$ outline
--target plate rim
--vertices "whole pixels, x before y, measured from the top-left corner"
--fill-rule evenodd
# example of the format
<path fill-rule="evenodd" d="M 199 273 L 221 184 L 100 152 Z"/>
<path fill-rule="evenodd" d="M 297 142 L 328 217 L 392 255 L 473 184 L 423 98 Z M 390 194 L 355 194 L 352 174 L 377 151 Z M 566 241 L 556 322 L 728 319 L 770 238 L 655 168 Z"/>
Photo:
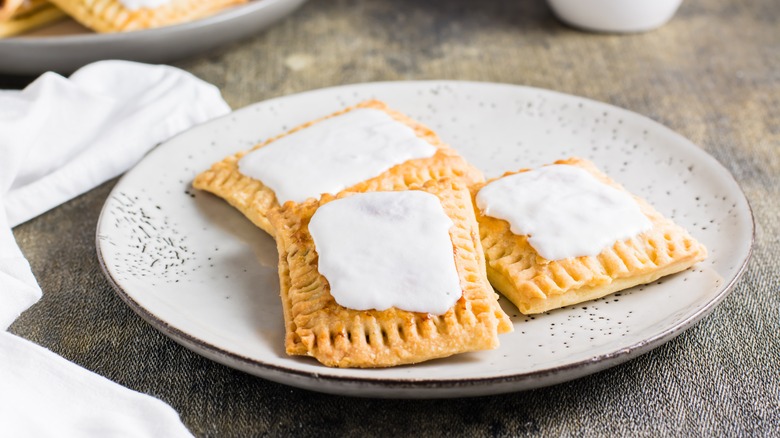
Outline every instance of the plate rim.
<path fill-rule="evenodd" d="M 98 218 L 95 235 L 97 257 L 102 271 L 117 295 L 142 319 L 174 341 L 203 357 L 262 378 L 306 389 L 343 395 L 396 398 L 438 398 L 451 396 L 435 392 L 425 393 L 408 392 L 418 390 L 465 389 L 469 392 L 458 393 L 459 398 L 528 390 L 573 380 L 610 368 L 642 355 L 678 336 L 708 315 L 729 295 L 746 271 L 753 254 L 756 230 L 753 210 L 749 199 L 732 173 L 708 152 L 672 129 L 644 115 L 622 107 L 581 96 L 533 86 L 485 81 L 459 80 L 423 80 L 362 82 L 315 89 L 273 97 L 247 105 L 228 114 L 191 128 L 178 134 L 153 148 L 150 153 L 190 131 L 207 125 L 220 123 L 238 111 L 249 111 L 252 107 L 290 97 L 349 88 L 403 85 L 436 85 L 457 84 L 499 86 L 546 93 L 576 99 L 630 113 L 666 131 L 695 148 L 698 154 L 727 174 L 745 201 L 750 225 L 750 240 L 745 258 L 730 280 L 722 285 L 716 295 L 704 303 L 688 316 L 652 336 L 643 339 L 629 346 L 573 362 L 528 372 L 489 377 L 444 378 L 446 379 L 366 377 L 343 376 L 305 371 L 260 361 L 219 347 L 172 326 L 136 302 L 112 276 L 103 257 L 99 232 L 108 202 L 132 168 L 123 174 L 109 194 Z M 377 389 L 391 392 L 386 394 L 343 392 L 336 388 L 296 385 L 287 379 L 276 379 L 269 375 L 256 373 L 257 368 L 287 376 L 298 376 L 312 382 L 325 382 L 365 389 Z M 555 377 L 571 372 L 571 376 L 559 380 Z"/>

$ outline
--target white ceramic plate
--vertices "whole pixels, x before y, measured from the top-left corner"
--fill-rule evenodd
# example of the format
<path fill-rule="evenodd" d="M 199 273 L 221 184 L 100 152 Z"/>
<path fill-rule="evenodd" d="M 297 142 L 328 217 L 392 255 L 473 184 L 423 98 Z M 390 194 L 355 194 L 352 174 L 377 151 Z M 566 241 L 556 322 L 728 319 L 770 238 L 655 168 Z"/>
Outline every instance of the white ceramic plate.
<path fill-rule="evenodd" d="M 228 9 L 221 13 L 191 22 L 154 29 L 122 33 L 100 34 L 92 32 L 68 19 L 20 37 L 0 39 L 0 73 L 22 75 L 36 75 L 48 70 L 69 73 L 88 63 L 104 59 L 123 59 L 151 63 L 166 63 L 205 52 L 230 42 L 250 36 L 269 26 L 298 8 L 306 0 L 253 0 L 246 4 Z"/>
<path fill-rule="evenodd" d="M 191 130 L 158 147 L 117 183 L 104 207 L 97 229 L 97 247 L 105 272 L 123 300 L 157 329 L 194 351 L 226 365 L 281 383 L 330 393 L 386 397 L 444 397 L 492 394 L 550 385 L 601 370 L 637 356 L 673 338 L 708 313 L 728 293 L 746 266 L 752 244 L 753 224 L 749 204 L 731 175 L 707 153 L 672 131 L 636 113 L 578 97 L 538 89 L 500 84 L 438 81 L 363 84 L 314 91 L 258 103 Z M 284 354 L 282 309 L 278 295 L 275 242 L 219 198 L 192 190 L 190 183 L 196 174 L 226 156 L 293 127 L 367 98 L 377 98 L 429 125 L 489 177 L 511 169 L 541 165 L 563 157 L 585 156 L 633 192 L 642 196 L 686 228 L 709 248 L 710 258 L 689 271 L 584 304 L 524 318 L 507 302 L 502 303 L 516 325 L 513 333 L 500 336 L 501 347 L 493 351 L 466 354 L 415 365 L 383 369 L 330 369 L 309 358 L 291 357 Z"/>

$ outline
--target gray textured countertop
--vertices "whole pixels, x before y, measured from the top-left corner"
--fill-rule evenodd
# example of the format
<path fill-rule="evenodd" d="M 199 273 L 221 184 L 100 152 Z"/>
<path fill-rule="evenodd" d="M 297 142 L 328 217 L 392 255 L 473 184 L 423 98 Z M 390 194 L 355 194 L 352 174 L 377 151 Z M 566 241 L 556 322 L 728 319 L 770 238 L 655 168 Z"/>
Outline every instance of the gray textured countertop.
<path fill-rule="evenodd" d="M 123 385 L 156 396 L 171 404 L 196 436 L 245 436 L 268 435 L 320 436 L 325 432 L 344 436 L 385 435 L 631 435 L 780 435 L 780 282 L 778 246 L 780 222 L 780 5 L 774 0 L 737 1 L 731 0 L 685 1 L 675 18 L 665 27 L 649 33 L 623 36 L 581 33 L 557 22 L 543 1 L 502 1 L 314 0 L 267 32 L 207 55 L 175 64 L 218 86 L 233 108 L 273 97 L 327 86 L 372 81 L 419 79 L 459 79 L 513 83 L 546 88 L 607 102 L 651 117 L 702 146 L 733 173 L 753 206 L 756 224 L 756 244 L 747 272 L 729 297 L 710 316 L 674 340 L 637 359 L 595 375 L 544 389 L 492 397 L 423 401 L 356 399 L 308 392 L 266 381 L 209 361 L 169 340 L 139 318 L 116 296 L 101 272 L 95 253 L 94 234 L 99 212 L 114 182 L 109 182 L 13 230 L 43 289 L 45 297 L 14 323 L 10 330 Z M 0 86 L 19 86 L 24 80 L 0 77 Z"/>

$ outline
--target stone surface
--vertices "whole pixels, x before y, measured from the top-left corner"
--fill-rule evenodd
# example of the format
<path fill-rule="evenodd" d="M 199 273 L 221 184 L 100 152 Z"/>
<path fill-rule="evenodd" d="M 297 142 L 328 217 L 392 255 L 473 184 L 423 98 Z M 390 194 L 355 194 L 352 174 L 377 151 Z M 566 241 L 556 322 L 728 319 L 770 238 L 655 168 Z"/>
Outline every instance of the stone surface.
<path fill-rule="evenodd" d="M 780 229 L 780 5 L 774 0 L 728 0 L 686 1 L 668 26 L 646 34 L 620 35 L 582 33 L 560 24 L 542 1 L 510 1 L 314 0 L 267 32 L 214 53 L 175 64 L 219 86 L 234 109 L 264 99 L 322 87 L 360 82 L 414 79 L 458 79 L 514 83 L 552 89 L 604 101 L 649 116 L 699 144 L 733 172 L 753 206 L 756 223 L 756 242 L 750 267 L 733 292 L 709 317 L 676 339 L 636 360 L 579 380 L 529 392 L 471 399 L 418 401 L 357 399 L 319 394 L 275 384 L 211 362 L 175 344 L 143 321 L 118 299 L 101 273 L 95 253 L 94 236 L 98 215 L 113 181 L 16 228 L 15 234 L 44 290 L 44 298 L 13 324 L 10 330 L 121 384 L 158 397 L 171 404 L 196 436 L 294 435 L 298 436 L 433 435 L 501 436 L 506 435 L 775 435 L 780 433 L 780 288 L 778 244 Z M 0 87 L 23 86 L 25 79 L 0 77 Z"/>

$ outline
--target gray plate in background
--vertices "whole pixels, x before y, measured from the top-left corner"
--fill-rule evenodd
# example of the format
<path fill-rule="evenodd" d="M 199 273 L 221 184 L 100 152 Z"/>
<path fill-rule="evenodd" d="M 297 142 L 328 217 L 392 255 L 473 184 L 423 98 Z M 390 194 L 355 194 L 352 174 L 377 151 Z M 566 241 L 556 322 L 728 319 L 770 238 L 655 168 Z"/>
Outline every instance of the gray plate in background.
<path fill-rule="evenodd" d="M 63 73 L 70 73 L 84 65 L 101 59 L 123 59 L 151 63 L 166 63 L 208 51 L 224 44 L 250 36 L 269 26 L 301 6 L 306 0 L 254 0 L 245 5 L 232 8 L 216 15 L 192 22 L 155 29 L 113 34 L 99 34 L 90 32 L 69 20 L 26 36 L 4 39 L 0 39 L 0 74 L 35 75 L 51 70 Z"/>

